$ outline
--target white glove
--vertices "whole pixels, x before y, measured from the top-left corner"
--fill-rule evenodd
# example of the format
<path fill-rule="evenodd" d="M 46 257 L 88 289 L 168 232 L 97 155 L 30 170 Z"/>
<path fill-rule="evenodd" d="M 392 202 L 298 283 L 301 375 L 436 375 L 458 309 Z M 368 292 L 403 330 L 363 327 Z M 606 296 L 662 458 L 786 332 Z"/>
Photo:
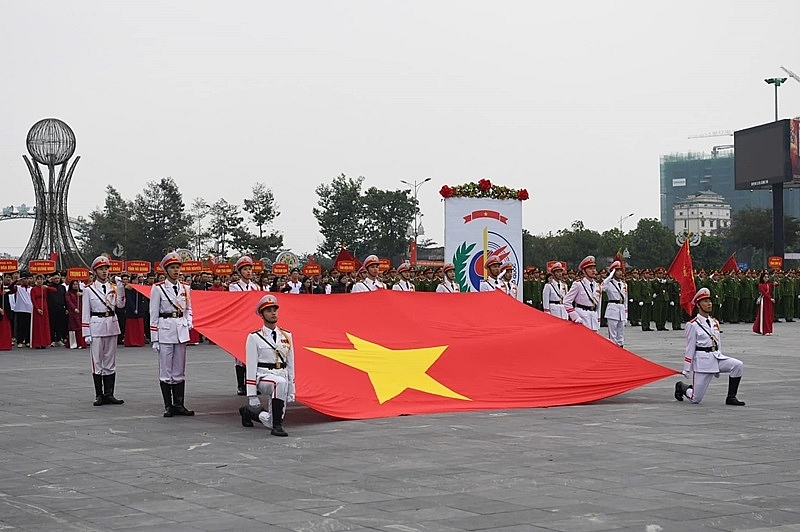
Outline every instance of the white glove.
<path fill-rule="evenodd" d="M 639 306 L 643 306 L 644 304 L 643 300 L 642 302 L 641 300 L 639 303 Z"/>
<path fill-rule="evenodd" d="M 683 370 L 682 373 L 683 377 L 688 379 L 690 371 L 688 370 Z"/>
<path fill-rule="evenodd" d="M 252 397 L 248 397 L 248 402 L 250 407 L 260 407 L 261 405 L 259 398 L 256 396 L 250 396 Z"/>
<path fill-rule="evenodd" d="M 84 340 L 87 345 L 91 345 L 92 341 L 92 337 L 90 336 L 86 336 L 85 335 Z"/>
<path fill-rule="evenodd" d="M 628 300 L 630 301 L 628 302 L 631 302 L 632 304 L 633 300 L 632 298 Z"/>
<path fill-rule="evenodd" d="M 652 297 L 655 299 L 657 296 L 658 295 L 654 293 Z"/>
<path fill-rule="evenodd" d="M 291 403 L 295 402 L 295 394 L 289 394 L 287 398 L 287 403 Z"/>
<path fill-rule="evenodd" d="M 152 344 L 151 345 L 153 350 L 157 352 L 159 351 L 159 342 L 155 341 L 157 342 L 152 342 Z"/>
<path fill-rule="evenodd" d="M 670 301 L 670 306 L 675 306 L 675 305 L 674 301 Z"/>
<path fill-rule="evenodd" d="M 122 280 L 121 277 L 117 276 L 116 275 L 114 279 L 116 283 L 121 283 Z"/>
<path fill-rule="evenodd" d="M 569 317 L 572 322 L 575 323 L 580 323 L 580 317 L 574 312 L 570 313 L 569 312 Z"/>

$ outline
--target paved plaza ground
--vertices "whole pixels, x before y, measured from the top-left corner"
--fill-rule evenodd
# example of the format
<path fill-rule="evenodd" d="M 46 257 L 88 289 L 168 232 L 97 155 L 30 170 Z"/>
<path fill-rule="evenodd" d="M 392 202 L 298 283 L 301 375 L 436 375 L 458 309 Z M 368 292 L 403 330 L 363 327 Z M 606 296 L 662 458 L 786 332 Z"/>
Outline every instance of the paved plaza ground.
<path fill-rule="evenodd" d="M 117 394 L 127 402 L 121 406 L 92 407 L 94 397 L 87 351 L 17 349 L 0 353 L 0 530 L 210 530 L 289 530 L 304 531 L 383 530 L 394 532 L 473 530 L 605 531 L 800 531 L 800 323 L 778 324 L 772 337 L 754 336 L 747 325 L 723 325 L 723 350 L 746 363 L 739 395 L 747 407 L 724 406 L 727 378 L 715 379 L 701 406 L 673 399 L 674 377 L 610 399 L 583 406 L 415 416 L 359 421 L 338 421 L 299 405 L 290 406 L 285 424 L 289 438 L 272 437 L 263 427 L 244 428 L 240 425 L 232 359 L 215 346 L 190 346 L 186 405 L 198 412 L 194 418 L 163 418 L 155 355 L 150 348 L 119 348 Z M 681 331 L 649 332 L 627 328 L 627 347 L 648 359 L 680 370 L 685 340 Z"/>

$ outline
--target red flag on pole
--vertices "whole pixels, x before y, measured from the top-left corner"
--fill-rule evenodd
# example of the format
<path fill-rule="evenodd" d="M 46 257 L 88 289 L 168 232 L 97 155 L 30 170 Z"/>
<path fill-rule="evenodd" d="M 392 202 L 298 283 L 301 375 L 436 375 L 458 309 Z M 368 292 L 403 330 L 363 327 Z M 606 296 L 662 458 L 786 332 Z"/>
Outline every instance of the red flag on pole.
<path fill-rule="evenodd" d="M 623 273 L 625 272 L 626 268 L 626 263 L 622 255 L 622 251 L 620 247 L 615 255 L 613 259 L 613 261 L 619 261 L 621 265 Z"/>
<path fill-rule="evenodd" d="M 736 261 L 734 252 L 721 268 L 720 271 L 722 273 L 726 273 L 730 271 L 739 271 L 738 263 Z"/>
<path fill-rule="evenodd" d="M 693 267 L 689 247 L 689 238 L 687 237 L 672 262 L 668 270 L 669 275 L 675 279 L 681 285 L 680 305 L 690 316 L 693 312 L 693 307 L 691 302 L 695 294 L 696 290 L 693 273 Z"/>

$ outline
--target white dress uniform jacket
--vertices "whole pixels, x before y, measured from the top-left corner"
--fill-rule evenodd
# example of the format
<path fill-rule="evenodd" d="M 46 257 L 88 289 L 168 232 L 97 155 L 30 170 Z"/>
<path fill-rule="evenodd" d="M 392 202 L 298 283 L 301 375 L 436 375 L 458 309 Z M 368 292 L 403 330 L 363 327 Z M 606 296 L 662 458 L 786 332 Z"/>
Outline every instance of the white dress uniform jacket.
<path fill-rule="evenodd" d="M 409 281 L 405 280 L 401 280 L 392 286 L 392 290 L 397 291 L 415 291 L 415 285 Z"/>
<path fill-rule="evenodd" d="M 233 283 L 229 284 L 228 289 L 230 292 L 237 291 L 256 291 L 260 290 L 258 285 L 252 281 L 246 282 L 241 279 Z"/>
<path fill-rule="evenodd" d="M 293 341 L 290 332 L 276 327 L 276 342 L 272 340 L 272 330 L 263 325 L 259 330 L 249 333 L 246 342 L 246 363 L 247 371 L 246 376 L 247 396 L 256 397 L 258 384 L 264 380 L 276 380 L 273 393 L 279 398 L 287 402 L 293 402 L 295 393 L 295 375 Z M 281 389 L 284 382 L 288 385 L 285 392 L 288 397 L 281 397 L 283 390 Z"/>
<path fill-rule="evenodd" d="M 603 291 L 607 293 L 608 303 L 604 317 L 610 319 L 623 321 L 627 321 L 628 305 L 628 299 L 627 284 L 622 280 L 614 279 L 614 272 L 610 272 L 612 273 L 603 281 L 601 286 Z"/>
<path fill-rule="evenodd" d="M 364 281 L 359 281 L 354 284 L 351 290 L 351 293 L 365 292 L 374 291 L 380 289 L 386 289 L 385 285 L 380 281 L 376 279 L 374 280 L 368 277 L 363 280 Z"/>
<path fill-rule="evenodd" d="M 120 334 L 120 329 L 115 309 L 125 307 L 125 294 L 124 285 L 120 282 L 113 284 L 109 281 L 102 283 L 98 279 L 84 288 L 82 298 L 82 336 L 87 337 L 106 337 Z M 104 316 L 97 315 L 104 314 Z"/>
<path fill-rule="evenodd" d="M 554 279 L 544 285 L 542 297 L 544 311 L 554 316 L 564 319 L 569 319 L 567 312 L 563 304 L 563 300 L 568 291 L 566 283 Z"/>
<path fill-rule="evenodd" d="M 460 293 L 460 286 L 458 283 L 449 281 L 448 279 L 445 279 L 437 286 L 436 291 L 438 293 Z"/>
<path fill-rule="evenodd" d="M 503 290 L 502 282 L 498 279 L 493 278 L 489 276 L 484 280 L 482 280 L 480 284 L 480 292 L 490 292 L 496 290 Z"/>
<path fill-rule="evenodd" d="M 712 317 L 704 318 L 698 315 L 687 323 L 686 330 L 687 343 L 684 362 L 684 371 L 692 370 L 697 373 L 709 373 L 716 374 L 720 373 L 719 361 L 730 359 L 721 353 L 720 332 L 718 321 Z M 699 350 L 697 348 L 710 349 L 712 351 Z"/>
<path fill-rule="evenodd" d="M 151 290 L 150 301 L 150 319 L 151 341 L 167 344 L 185 343 L 189 341 L 189 331 L 192 327 L 192 310 L 190 290 L 190 285 L 179 282 L 175 285 L 168 279 L 154 285 Z M 160 317 L 164 314 L 171 317 Z"/>
<path fill-rule="evenodd" d="M 573 283 L 564 299 L 564 306 L 571 320 L 581 323 L 592 330 L 599 331 L 599 324 L 601 293 L 600 283 L 594 280 L 585 277 L 580 280 L 573 282 Z"/>

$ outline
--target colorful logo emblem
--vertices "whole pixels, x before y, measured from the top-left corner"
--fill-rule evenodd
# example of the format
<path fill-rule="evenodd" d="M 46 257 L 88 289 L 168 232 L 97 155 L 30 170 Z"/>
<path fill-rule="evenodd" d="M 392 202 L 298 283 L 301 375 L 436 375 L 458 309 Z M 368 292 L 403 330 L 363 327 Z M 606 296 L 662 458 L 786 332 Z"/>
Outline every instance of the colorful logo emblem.
<path fill-rule="evenodd" d="M 484 270 L 484 256 L 482 247 L 475 243 L 464 242 L 458 248 L 453 258 L 453 263 L 455 267 L 456 279 L 460 285 L 462 291 L 480 291 L 480 284 L 483 278 Z M 511 262 L 514 266 L 512 280 L 519 286 L 520 268 L 521 261 L 518 254 L 505 237 L 497 232 L 488 231 L 488 255 L 494 254 L 499 256 L 503 262 Z"/>

